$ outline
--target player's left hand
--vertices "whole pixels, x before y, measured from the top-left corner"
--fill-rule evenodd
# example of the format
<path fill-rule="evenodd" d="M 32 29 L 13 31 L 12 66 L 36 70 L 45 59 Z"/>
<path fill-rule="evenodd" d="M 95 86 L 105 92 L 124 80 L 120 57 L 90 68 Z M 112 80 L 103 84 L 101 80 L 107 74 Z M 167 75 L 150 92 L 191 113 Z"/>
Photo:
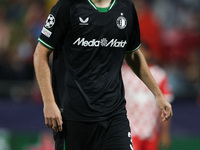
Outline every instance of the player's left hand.
<path fill-rule="evenodd" d="M 171 104 L 166 100 L 166 98 L 162 95 L 160 96 L 155 97 L 156 101 L 161 113 L 161 119 L 163 122 L 169 120 L 173 115 L 172 108 Z"/>

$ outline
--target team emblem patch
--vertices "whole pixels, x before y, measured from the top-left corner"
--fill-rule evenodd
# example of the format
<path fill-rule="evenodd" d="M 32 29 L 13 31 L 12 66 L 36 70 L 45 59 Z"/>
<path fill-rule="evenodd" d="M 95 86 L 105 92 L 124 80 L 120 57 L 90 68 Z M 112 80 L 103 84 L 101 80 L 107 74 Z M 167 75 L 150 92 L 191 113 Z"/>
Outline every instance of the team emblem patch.
<path fill-rule="evenodd" d="M 116 23 L 119 29 L 124 29 L 127 25 L 127 20 L 123 15 L 123 13 L 120 14 L 122 15 L 118 17 L 116 21 Z"/>
<path fill-rule="evenodd" d="M 54 23 L 55 25 L 55 17 L 51 14 L 49 14 L 48 18 L 47 18 L 45 26 L 46 28 L 50 28 L 53 27 Z"/>

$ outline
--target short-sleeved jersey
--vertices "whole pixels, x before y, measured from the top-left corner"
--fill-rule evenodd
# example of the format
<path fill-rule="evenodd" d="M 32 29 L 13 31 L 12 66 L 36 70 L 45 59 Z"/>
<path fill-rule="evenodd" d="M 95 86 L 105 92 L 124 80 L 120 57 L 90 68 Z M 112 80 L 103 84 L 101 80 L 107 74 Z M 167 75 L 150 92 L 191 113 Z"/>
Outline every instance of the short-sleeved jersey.
<path fill-rule="evenodd" d="M 121 74 L 121 67 L 123 62 L 124 54 L 129 52 L 136 51 L 140 45 L 140 34 L 137 16 L 134 6 L 131 0 L 113 0 L 107 12 L 99 12 L 94 4 L 91 0 L 60 0 L 52 9 L 47 19 L 44 27 L 38 41 L 48 48 L 53 50 L 52 81 L 53 90 L 55 98 L 57 104 L 63 112 L 64 119 L 80 121 L 102 121 L 120 113 L 126 113 L 125 107 L 124 90 Z"/>

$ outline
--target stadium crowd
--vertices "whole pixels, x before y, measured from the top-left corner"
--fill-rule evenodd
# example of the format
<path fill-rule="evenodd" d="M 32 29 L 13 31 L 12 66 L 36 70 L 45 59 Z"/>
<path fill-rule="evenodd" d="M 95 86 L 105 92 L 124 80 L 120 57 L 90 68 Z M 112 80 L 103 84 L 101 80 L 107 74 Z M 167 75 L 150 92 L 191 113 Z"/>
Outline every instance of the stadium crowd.
<path fill-rule="evenodd" d="M 200 17 L 200 0 L 133 0 L 138 13 L 141 32 L 141 39 L 147 43 L 148 43 L 156 59 L 156 63 L 160 65 L 166 69 L 169 75 L 173 91 L 175 95 L 175 101 L 181 99 L 193 100 L 197 101 L 200 97 Z M 42 28 L 51 7 L 57 0 L 1 0 L 0 3 L 0 100 L 10 99 L 22 102 L 26 99 L 37 102 L 41 102 L 41 98 L 35 78 L 32 59 L 34 50 L 37 43 L 37 39 L 40 34 Z"/>

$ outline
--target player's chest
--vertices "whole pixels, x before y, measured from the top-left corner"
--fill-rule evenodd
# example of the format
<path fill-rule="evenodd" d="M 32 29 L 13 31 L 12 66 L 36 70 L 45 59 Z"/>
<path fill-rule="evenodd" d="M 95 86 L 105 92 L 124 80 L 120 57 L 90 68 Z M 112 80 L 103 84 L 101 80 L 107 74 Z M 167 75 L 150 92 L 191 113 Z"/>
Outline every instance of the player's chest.
<path fill-rule="evenodd" d="M 98 12 L 98 10 L 90 9 L 86 8 L 82 7 L 84 8 L 80 8 L 75 11 L 74 12 L 71 18 L 71 24 L 70 29 L 71 35 L 76 35 L 83 36 L 87 35 L 92 36 L 96 36 L 105 35 L 109 37 L 116 36 L 122 36 L 126 37 L 131 25 L 130 15 L 129 17 L 128 11 L 124 10 L 116 10 L 114 9 L 107 12 L 106 13 Z"/>

